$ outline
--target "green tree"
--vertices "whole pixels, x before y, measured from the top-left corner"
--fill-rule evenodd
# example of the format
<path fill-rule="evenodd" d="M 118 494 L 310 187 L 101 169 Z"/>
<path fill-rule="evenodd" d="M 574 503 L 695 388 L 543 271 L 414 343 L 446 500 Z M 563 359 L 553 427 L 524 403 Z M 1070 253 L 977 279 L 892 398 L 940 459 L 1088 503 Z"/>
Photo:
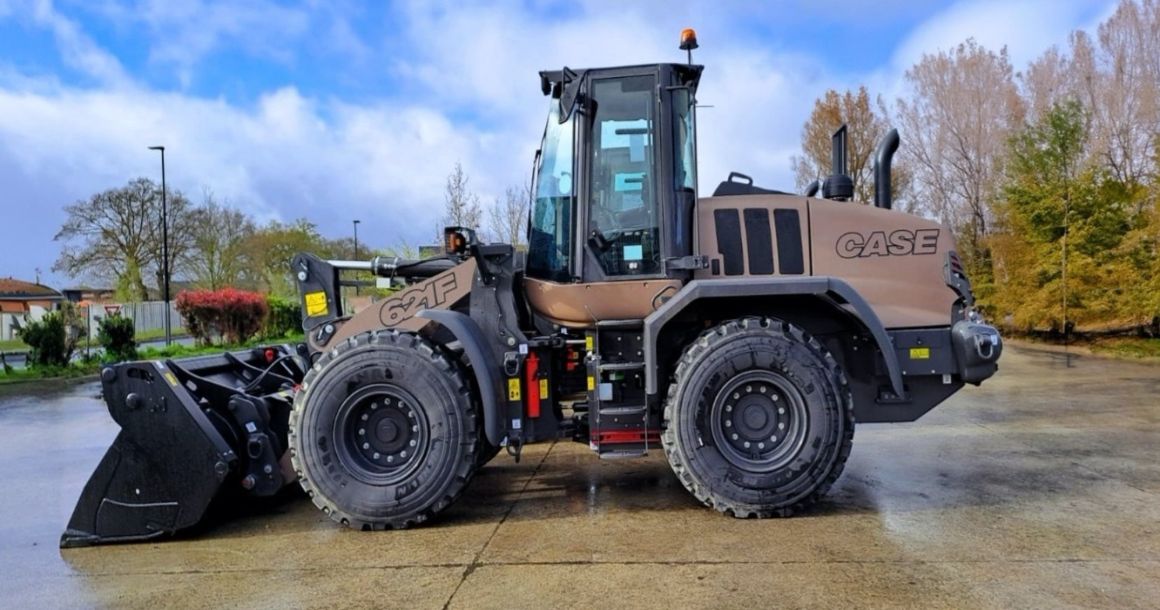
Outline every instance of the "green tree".
<path fill-rule="evenodd" d="M 213 290 L 242 284 L 248 270 L 251 266 L 246 246 L 247 242 L 254 234 L 256 229 L 252 220 L 243 212 L 225 205 L 219 205 L 211 193 L 206 191 L 202 205 L 192 211 L 192 246 L 188 259 L 188 268 L 191 279 L 200 287 Z"/>
<path fill-rule="evenodd" d="M 1087 140 L 1087 115 L 1079 102 L 1069 101 L 1055 104 L 1040 120 L 1021 129 L 1010 140 L 1003 200 L 996 207 L 996 230 L 990 241 L 993 254 L 996 289 L 992 294 L 980 295 L 983 305 L 1001 316 L 1009 315 L 1016 326 L 1025 329 L 1062 328 L 1065 321 L 1089 325 L 1123 319 L 1132 312 L 1130 284 L 1137 277 L 1132 262 L 1124 256 L 1125 236 L 1131 230 L 1130 209 L 1133 204 L 1133 189 L 1116 180 L 1105 168 L 1083 162 Z"/>
<path fill-rule="evenodd" d="M 291 273 L 290 262 L 294 255 L 301 252 L 308 252 L 324 257 L 328 256 L 327 245 L 314 224 L 304 219 L 299 219 L 289 224 L 273 221 L 253 233 L 246 241 L 242 250 L 251 264 L 247 272 L 248 284 L 264 292 L 278 296 L 297 298 L 297 286 Z"/>

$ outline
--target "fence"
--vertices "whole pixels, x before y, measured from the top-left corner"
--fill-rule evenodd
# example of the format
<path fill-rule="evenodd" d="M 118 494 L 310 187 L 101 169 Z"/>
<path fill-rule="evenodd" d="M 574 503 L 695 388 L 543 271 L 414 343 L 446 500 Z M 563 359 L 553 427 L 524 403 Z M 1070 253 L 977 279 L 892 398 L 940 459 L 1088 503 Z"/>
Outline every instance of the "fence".
<path fill-rule="evenodd" d="M 83 324 L 93 338 L 97 335 L 99 321 L 115 312 L 132 319 L 137 333 L 157 333 L 164 330 L 164 321 L 165 303 L 161 301 L 118 304 L 92 304 L 87 309 L 87 319 Z M 40 315 L 8 314 L 0 314 L 0 341 L 13 340 L 20 338 L 14 329 L 18 327 L 24 327 L 28 321 L 40 319 Z M 175 333 L 186 325 L 171 302 L 170 306 L 171 326 Z M 84 306 L 78 309 L 82 317 L 86 314 Z"/>
<path fill-rule="evenodd" d="M 164 320 L 165 304 L 162 300 L 145 302 L 118 304 L 94 304 L 89 307 L 90 324 L 92 336 L 96 336 L 99 320 L 118 312 L 122 316 L 133 320 L 135 329 L 138 334 L 160 331 L 164 330 Z M 185 327 L 184 320 L 178 313 L 174 305 L 170 303 L 171 326 L 174 332 Z"/>

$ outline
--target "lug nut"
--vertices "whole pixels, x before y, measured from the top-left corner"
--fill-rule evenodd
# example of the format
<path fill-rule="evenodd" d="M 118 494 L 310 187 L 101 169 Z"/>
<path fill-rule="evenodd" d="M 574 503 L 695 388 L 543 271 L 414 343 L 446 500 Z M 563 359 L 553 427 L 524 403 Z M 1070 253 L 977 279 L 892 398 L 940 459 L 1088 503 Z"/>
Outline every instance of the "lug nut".
<path fill-rule="evenodd" d="M 369 449 L 369 443 L 363 443 L 362 448 L 365 450 Z"/>
<path fill-rule="evenodd" d="M 360 428 L 357 433 L 361 436 L 365 435 L 365 429 Z"/>
<path fill-rule="evenodd" d="M 746 393 L 751 393 L 752 391 L 752 387 L 751 385 L 747 385 L 745 389 Z"/>
<path fill-rule="evenodd" d="M 778 428 L 780 429 L 784 429 L 785 427 L 785 423 L 783 422 L 779 422 L 778 424 Z"/>
<path fill-rule="evenodd" d="M 400 457 L 402 458 L 406 458 L 407 456 L 407 452 L 408 451 L 404 450 L 400 452 Z"/>
<path fill-rule="evenodd" d="M 376 452 L 373 455 L 373 459 L 378 459 L 381 457 L 380 453 Z"/>
<path fill-rule="evenodd" d="M 785 414 L 785 408 L 783 407 L 779 407 L 778 409 L 778 413 L 781 414 Z"/>
<path fill-rule="evenodd" d="M 731 435 L 731 439 L 734 440 L 738 440 L 738 434 L 734 433 Z"/>
<path fill-rule="evenodd" d="M 725 426 L 728 427 L 732 427 L 732 423 L 731 420 L 725 420 Z"/>
<path fill-rule="evenodd" d="M 759 386 L 759 392 L 763 394 L 767 392 L 767 388 L 764 386 Z"/>
<path fill-rule="evenodd" d="M 412 447 L 416 446 L 416 441 L 414 440 L 410 440 L 408 444 Z"/>
<path fill-rule="evenodd" d="M 745 448 L 749 448 L 751 444 L 747 441 L 746 440 L 743 444 L 743 445 Z"/>

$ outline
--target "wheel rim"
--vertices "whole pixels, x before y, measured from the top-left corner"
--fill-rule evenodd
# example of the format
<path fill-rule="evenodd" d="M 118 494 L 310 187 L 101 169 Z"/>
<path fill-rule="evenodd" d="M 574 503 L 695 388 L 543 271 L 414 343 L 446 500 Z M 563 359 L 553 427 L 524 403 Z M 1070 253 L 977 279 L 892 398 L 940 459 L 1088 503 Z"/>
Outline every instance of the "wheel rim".
<path fill-rule="evenodd" d="M 393 484 L 405 479 L 418 468 L 429 448 L 429 427 L 427 417 L 410 393 L 392 384 L 377 383 L 360 388 L 345 399 L 335 420 L 332 438 L 336 439 L 335 448 L 339 461 L 352 476 L 366 483 L 378 485 Z"/>
<path fill-rule="evenodd" d="M 724 458 L 734 465 L 748 471 L 765 473 L 784 467 L 797 456 L 806 440 L 809 421 L 809 415 L 800 392 L 783 375 L 767 370 L 752 370 L 734 377 L 718 392 L 709 419 L 713 440 Z"/>

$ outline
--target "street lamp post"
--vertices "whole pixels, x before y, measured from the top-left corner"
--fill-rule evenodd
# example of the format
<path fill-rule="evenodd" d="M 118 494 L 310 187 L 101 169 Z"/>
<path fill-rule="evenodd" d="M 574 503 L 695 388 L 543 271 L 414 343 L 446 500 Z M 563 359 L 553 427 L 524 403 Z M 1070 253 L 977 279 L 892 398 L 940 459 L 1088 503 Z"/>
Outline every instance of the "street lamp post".
<path fill-rule="evenodd" d="M 358 225 L 362 222 L 356 218 L 353 222 L 353 230 L 354 244 L 353 251 L 354 249 L 352 260 L 358 261 Z M 359 287 L 356 282 L 355 288 L 356 296 L 360 295 L 359 294 Z"/>
<path fill-rule="evenodd" d="M 162 264 L 163 286 L 164 317 L 165 346 L 171 345 L 170 288 L 170 277 L 168 243 L 167 200 L 166 174 L 165 167 L 165 146 L 150 146 L 149 149 L 159 151 L 161 156 L 162 192 L 162 213 L 161 217 L 162 229 Z"/>

